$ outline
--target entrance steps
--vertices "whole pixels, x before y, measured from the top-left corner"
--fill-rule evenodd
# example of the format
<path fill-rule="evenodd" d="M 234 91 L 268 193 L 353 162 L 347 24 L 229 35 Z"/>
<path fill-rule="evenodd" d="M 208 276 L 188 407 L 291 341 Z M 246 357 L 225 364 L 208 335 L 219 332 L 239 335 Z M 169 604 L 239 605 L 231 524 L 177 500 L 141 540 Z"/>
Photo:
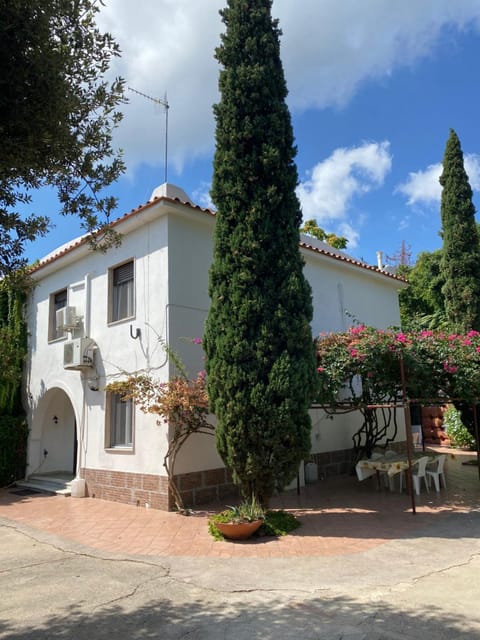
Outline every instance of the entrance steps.
<path fill-rule="evenodd" d="M 56 472 L 41 474 L 34 474 L 28 477 L 28 479 L 16 482 L 16 486 L 23 489 L 31 489 L 43 492 L 50 493 L 67 497 L 71 496 L 71 484 L 74 477 L 71 473 L 58 471 L 60 472 Z"/>

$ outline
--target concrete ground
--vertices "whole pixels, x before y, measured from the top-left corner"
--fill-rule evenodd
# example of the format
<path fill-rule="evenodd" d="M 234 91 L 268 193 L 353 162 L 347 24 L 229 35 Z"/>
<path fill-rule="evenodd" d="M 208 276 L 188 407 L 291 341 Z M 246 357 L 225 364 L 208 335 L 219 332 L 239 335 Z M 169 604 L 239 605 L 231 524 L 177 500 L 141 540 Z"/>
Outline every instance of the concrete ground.
<path fill-rule="evenodd" d="M 447 477 L 448 489 L 419 496 L 416 515 L 411 514 L 409 496 L 378 490 L 370 479 L 360 484 L 354 477 L 330 480 L 306 487 L 298 497 L 294 491 L 277 498 L 276 506 L 291 509 L 302 520 L 302 528 L 280 540 L 263 538 L 239 543 L 213 541 L 207 533 L 208 510 L 187 517 L 96 500 L 37 495 L 23 496 L 4 490 L 0 495 L 0 638 L 45 640 L 53 638 L 98 639 L 242 639 L 246 638 L 348 640 L 412 639 L 433 640 L 480 639 L 480 485 L 477 467 L 460 464 L 474 456 L 460 452 L 448 461 Z"/>

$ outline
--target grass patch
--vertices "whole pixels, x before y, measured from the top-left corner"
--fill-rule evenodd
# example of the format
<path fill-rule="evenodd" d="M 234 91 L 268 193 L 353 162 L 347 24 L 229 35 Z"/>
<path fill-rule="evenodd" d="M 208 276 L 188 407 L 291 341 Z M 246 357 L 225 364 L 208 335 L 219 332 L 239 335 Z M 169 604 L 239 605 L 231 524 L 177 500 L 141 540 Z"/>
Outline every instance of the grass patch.
<path fill-rule="evenodd" d="M 283 510 L 276 511 L 269 511 L 266 513 L 265 520 L 258 533 L 258 535 L 274 536 L 284 536 L 301 526 L 301 522 L 292 514 Z"/>

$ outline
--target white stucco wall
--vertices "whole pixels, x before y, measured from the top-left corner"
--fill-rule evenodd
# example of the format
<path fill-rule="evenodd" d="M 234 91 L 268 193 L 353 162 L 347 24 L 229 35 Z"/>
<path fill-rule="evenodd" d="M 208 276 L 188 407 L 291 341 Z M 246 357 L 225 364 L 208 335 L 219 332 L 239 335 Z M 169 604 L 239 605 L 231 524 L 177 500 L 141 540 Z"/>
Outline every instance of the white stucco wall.
<path fill-rule="evenodd" d="M 311 284 L 314 309 L 312 329 L 314 337 L 322 332 L 344 331 L 356 321 L 382 328 L 399 324 L 398 288 L 402 286 L 399 282 L 382 274 L 340 261 L 305 248 L 301 250 L 305 261 L 305 274 Z M 176 249 L 169 253 L 170 278 L 169 295 L 170 343 L 182 357 L 192 375 L 203 368 L 201 349 L 185 341 L 182 337 L 200 337 L 209 306 L 208 287 L 208 272 L 213 253 L 213 219 L 195 217 L 190 214 L 169 219 L 169 244 Z M 338 416 L 333 420 L 325 420 L 323 411 L 316 409 L 311 411 L 312 423 L 312 453 L 348 449 L 352 448 L 352 436 L 360 425 L 360 416 L 356 414 Z M 215 449 L 214 439 L 208 436 L 197 436 L 185 445 L 177 460 L 176 473 L 183 473 L 219 467 L 223 464 Z M 403 423 L 400 419 L 399 439 L 404 434 Z"/>
<path fill-rule="evenodd" d="M 322 333 L 345 331 L 350 327 L 360 323 L 379 328 L 386 328 L 400 325 L 398 290 L 405 285 L 374 271 L 367 270 L 343 261 L 334 259 L 311 250 L 304 250 L 305 273 L 311 285 L 314 308 L 312 327 L 314 337 Z M 350 449 L 353 445 L 352 437 L 361 425 L 361 415 L 357 412 L 334 416 L 333 420 L 327 418 L 322 410 L 314 408 L 311 412 L 312 428 L 312 453 Z M 403 414 L 398 412 L 398 440 L 405 440 L 405 428 Z"/>
<path fill-rule="evenodd" d="M 105 384 L 129 373 L 148 368 L 161 380 L 168 379 L 166 354 L 159 339 L 167 340 L 168 296 L 168 251 L 167 220 L 158 206 L 157 214 L 139 228 L 133 230 L 123 237 L 121 246 L 104 254 L 92 252 L 76 251 L 33 274 L 37 281 L 29 307 L 30 353 L 27 381 L 27 393 L 30 400 L 30 418 L 32 434 L 36 434 L 47 426 L 52 417 L 38 410 L 47 391 L 61 387 L 71 402 L 81 443 L 80 452 L 80 465 L 96 469 L 107 469 L 158 474 L 163 471 L 162 462 L 167 443 L 167 428 L 157 426 L 154 419 L 136 410 L 134 444 L 132 451 L 105 449 Z M 95 355 L 96 371 L 81 372 L 63 369 L 63 347 L 66 339 L 48 342 L 49 300 L 51 293 L 68 288 L 68 306 L 75 306 L 77 314 L 83 316 L 83 322 L 73 336 L 89 334 L 99 347 Z M 116 265 L 133 258 L 135 266 L 135 317 L 108 325 L 108 270 Z M 40 440 L 32 435 L 29 451 L 29 472 L 35 469 L 42 454 Z M 55 462 L 55 447 L 50 447 L 48 459 L 41 470 L 49 470 Z M 141 339 L 134 340 L 130 337 L 130 326 L 141 331 Z M 59 413 L 60 409 L 51 405 L 47 411 Z"/>
<path fill-rule="evenodd" d="M 121 246 L 104 254 L 88 252 L 81 247 L 44 266 L 34 274 L 37 284 L 33 292 L 29 309 L 30 353 L 26 390 L 29 398 L 31 435 L 29 449 L 30 471 L 42 463 L 43 447 L 50 451 L 43 469 L 54 469 L 57 462 L 63 464 L 59 451 L 67 446 L 62 437 L 71 438 L 72 431 L 71 416 L 75 417 L 80 443 L 80 466 L 95 469 L 109 469 L 164 475 L 162 464 L 167 444 L 167 431 L 165 425 L 157 426 L 155 419 L 136 410 L 134 445 L 131 451 L 105 449 L 105 385 L 129 372 L 145 369 L 162 381 L 168 380 L 167 359 L 161 340 L 165 340 L 181 358 L 192 376 L 204 368 L 202 348 L 188 340 L 202 336 L 209 305 L 208 274 L 212 258 L 214 218 L 209 213 L 188 206 L 162 200 L 118 225 L 118 231 L 124 234 Z M 312 287 L 314 307 L 313 333 L 344 330 L 352 323 L 346 311 L 358 321 L 378 327 L 399 324 L 397 282 L 385 276 L 303 248 L 306 275 Z M 68 305 L 73 306 L 84 319 L 77 335 L 87 334 L 97 343 L 96 372 L 83 373 L 63 369 L 63 339 L 48 343 L 49 299 L 51 294 L 68 287 Z M 111 325 L 107 323 L 108 300 L 108 270 L 129 259 L 134 259 L 136 288 L 135 317 Z M 355 419 L 352 415 L 324 421 L 320 410 L 312 410 L 312 451 L 317 452 L 351 448 Z M 222 463 L 215 449 L 214 438 L 199 436 L 188 444 L 179 457 L 176 472 L 182 473 L 220 467 Z M 69 427 L 57 443 L 51 426 L 52 416 L 63 412 L 67 417 L 70 408 Z M 130 327 L 141 330 L 141 339 L 133 340 L 130 336 Z M 61 389 L 63 394 L 51 392 Z"/>

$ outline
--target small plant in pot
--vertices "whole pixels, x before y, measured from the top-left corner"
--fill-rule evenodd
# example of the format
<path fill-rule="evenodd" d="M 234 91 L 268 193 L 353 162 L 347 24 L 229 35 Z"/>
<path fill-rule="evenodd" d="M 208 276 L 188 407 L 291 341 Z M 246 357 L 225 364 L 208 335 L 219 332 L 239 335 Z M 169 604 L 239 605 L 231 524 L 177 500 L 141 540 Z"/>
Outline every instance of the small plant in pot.
<path fill-rule="evenodd" d="M 229 506 L 221 512 L 211 517 L 209 521 L 209 529 L 212 535 L 216 538 L 222 537 L 239 540 L 248 538 L 260 528 L 264 521 L 265 515 L 263 508 L 254 495 L 237 506 Z"/>

